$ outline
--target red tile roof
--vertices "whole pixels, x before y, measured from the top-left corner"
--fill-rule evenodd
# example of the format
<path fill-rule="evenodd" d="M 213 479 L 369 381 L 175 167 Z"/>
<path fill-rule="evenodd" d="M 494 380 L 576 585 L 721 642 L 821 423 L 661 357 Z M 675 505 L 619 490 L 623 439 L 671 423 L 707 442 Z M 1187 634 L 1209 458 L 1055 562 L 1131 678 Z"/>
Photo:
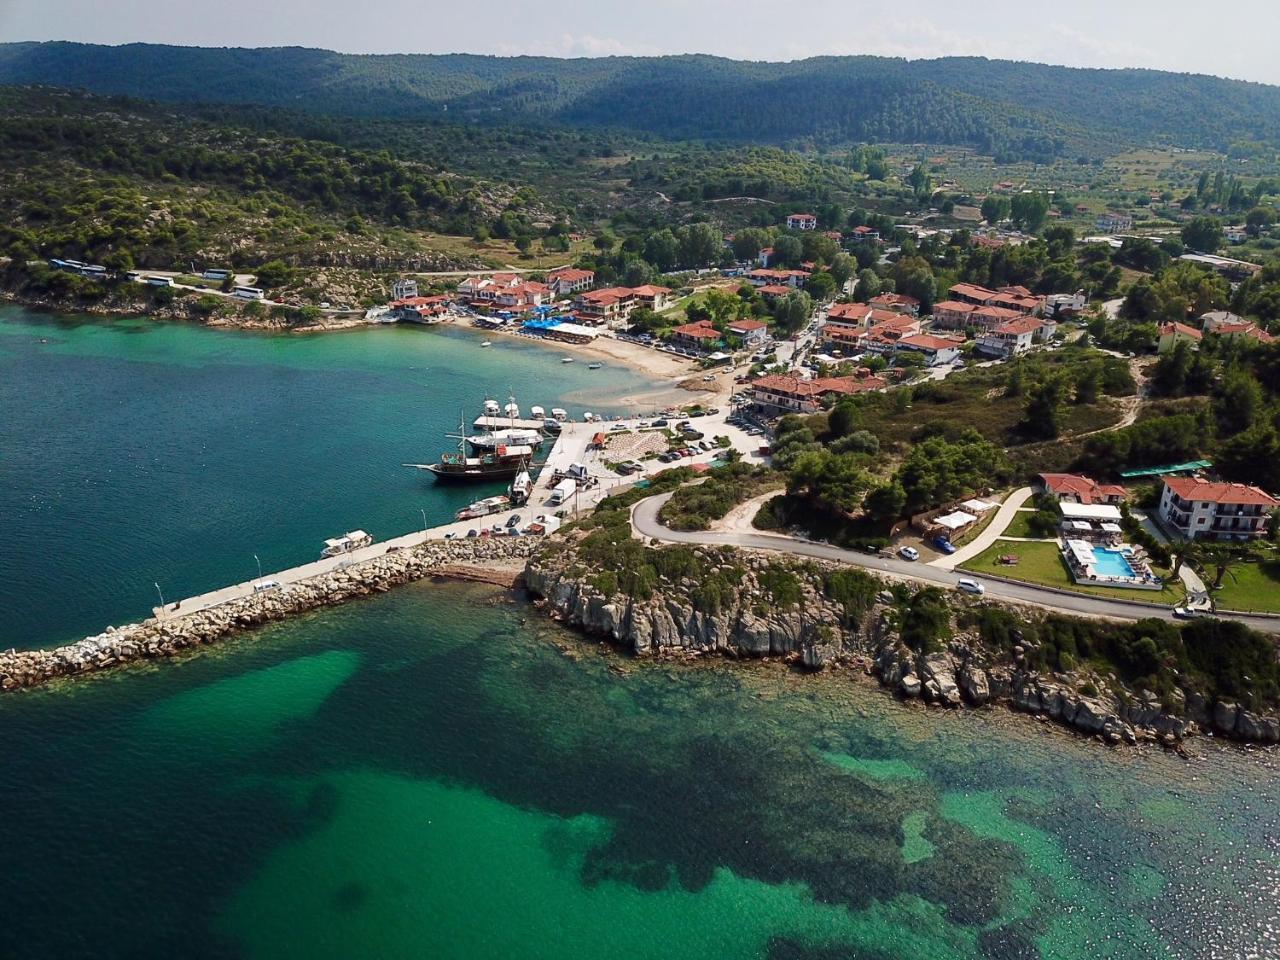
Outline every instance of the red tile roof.
<path fill-rule="evenodd" d="M 962 341 L 923 334 L 900 338 L 899 343 L 929 351 L 938 351 L 946 349 L 958 349 Z"/>
<path fill-rule="evenodd" d="M 787 285 L 769 284 L 756 289 L 763 295 L 770 296 L 782 296 L 790 293 L 795 289 Z"/>
<path fill-rule="evenodd" d="M 869 302 L 874 305 L 878 304 L 885 305 L 894 305 L 919 306 L 921 301 L 911 296 L 895 293 L 885 293 L 871 299 Z"/>
<path fill-rule="evenodd" d="M 882 379 L 870 376 L 863 376 L 805 379 L 786 374 L 762 376 L 751 383 L 751 387 L 800 398 L 815 398 L 827 393 L 838 393 L 848 395 L 883 388 L 887 383 Z"/>
<path fill-rule="evenodd" d="M 732 332 L 743 331 L 749 332 L 761 329 L 767 328 L 768 324 L 760 321 L 746 319 L 733 322 L 728 325 L 728 329 Z"/>
<path fill-rule="evenodd" d="M 974 304 L 960 301 L 947 300 L 934 305 L 934 312 L 942 311 L 963 312 L 968 313 L 977 309 Z"/>
<path fill-rule="evenodd" d="M 951 287 L 949 292 L 958 297 L 968 297 L 979 300 L 985 301 L 997 296 L 996 292 L 980 286 L 966 283 L 960 283 Z"/>
<path fill-rule="evenodd" d="M 1069 494 L 1074 495 L 1084 504 L 1088 504 L 1111 497 L 1127 498 L 1127 492 L 1123 486 L 1111 484 L 1099 484 L 1088 476 L 1064 474 L 1046 474 L 1039 475 L 1047 490 L 1059 495 Z"/>
<path fill-rule="evenodd" d="M 1202 332 L 1195 328 L 1179 322 L 1170 322 L 1161 326 L 1159 331 L 1161 336 L 1176 335 L 1174 334 L 1185 336 L 1197 340 L 1201 340 L 1203 336 Z"/>
<path fill-rule="evenodd" d="M 718 340 L 722 335 L 707 321 L 703 320 L 687 324 L 674 328 L 673 334 L 696 339 Z"/>
<path fill-rule="evenodd" d="M 1183 500 L 1237 505 L 1260 506 L 1280 506 L 1280 501 L 1255 486 L 1236 483 L 1208 481 L 1198 477 L 1164 477 L 1164 484 Z"/>
<path fill-rule="evenodd" d="M 1042 321 L 1033 317 L 1024 317 L 1000 324 L 993 329 L 992 333 L 1015 336 L 1035 331 L 1044 326 Z"/>

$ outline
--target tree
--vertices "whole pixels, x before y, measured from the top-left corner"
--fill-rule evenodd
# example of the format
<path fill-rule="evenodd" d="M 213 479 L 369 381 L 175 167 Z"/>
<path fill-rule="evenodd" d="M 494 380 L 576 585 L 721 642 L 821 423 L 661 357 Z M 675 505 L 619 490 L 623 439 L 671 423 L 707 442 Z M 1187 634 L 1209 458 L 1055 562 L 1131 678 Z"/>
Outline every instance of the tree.
<path fill-rule="evenodd" d="M 1075 230 L 1067 225 L 1056 225 L 1045 229 L 1044 238 L 1048 246 L 1048 256 L 1054 260 L 1060 260 L 1071 255 L 1075 246 Z"/>
<path fill-rule="evenodd" d="M 1194 218 L 1183 227 L 1181 233 L 1181 238 L 1186 247 L 1204 253 L 1213 254 L 1222 246 L 1224 240 L 1224 233 L 1221 221 L 1214 217 L 1206 216 L 1199 216 Z"/>
<path fill-rule="evenodd" d="M 1029 393 L 1027 405 L 1019 429 L 1028 436 L 1046 440 L 1058 438 L 1061 428 L 1061 407 L 1065 392 L 1065 380 L 1060 374 L 1052 374 L 1033 386 Z"/>
<path fill-rule="evenodd" d="M 758 257 L 761 250 L 770 243 L 769 235 L 766 230 L 756 227 L 747 227 L 735 233 L 731 247 L 737 260 L 754 260 Z"/>
<path fill-rule="evenodd" d="M 1047 193 L 1037 192 L 1016 194 L 1011 200 L 1011 218 L 1019 225 L 1021 229 L 1029 233 L 1038 233 L 1046 221 L 1050 205 L 1050 199 Z"/>
<path fill-rule="evenodd" d="M 891 272 L 896 292 L 914 297 L 921 302 L 920 311 L 923 316 L 931 311 L 936 298 L 936 282 L 932 269 L 927 260 L 918 256 L 905 256 L 899 258 L 893 265 Z"/>
<path fill-rule="evenodd" d="M 803 245 L 799 238 L 785 234 L 776 238 L 773 243 L 774 261 L 779 264 L 786 266 L 794 267 L 799 264 L 803 255 Z"/>
<path fill-rule="evenodd" d="M 870 477 L 861 466 L 856 455 L 836 454 L 826 450 L 803 453 L 794 463 L 789 473 L 788 494 L 802 494 L 817 503 L 847 512 L 858 506 L 870 484 Z"/>
<path fill-rule="evenodd" d="M 1074 401 L 1077 405 L 1085 405 L 1097 403 L 1102 381 L 1102 365 L 1097 362 L 1089 362 L 1081 365 L 1076 375 Z"/>
<path fill-rule="evenodd" d="M 823 302 L 831 299 L 837 288 L 836 282 L 830 273 L 825 271 L 817 271 L 811 275 L 806 283 L 806 288 L 816 301 Z"/>
<path fill-rule="evenodd" d="M 676 234 L 680 247 L 680 262 L 685 267 L 702 267 L 716 262 L 719 258 L 722 247 L 722 238 L 719 230 L 709 223 L 695 223 L 680 227 Z"/>
<path fill-rule="evenodd" d="M 927 170 L 923 164 L 917 164 L 907 178 L 907 183 L 912 189 L 916 202 L 922 202 L 932 195 L 932 180 Z"/>
<path fill-rule="evenodd" d="M 981 214 L 984 220 L 993 225 L 1009 218 L 1011 207 L 1009 200 L 1003 197 L 992 195 L 983 200 L 981 207 Z"/>
<path fill-rule="evenodd" d="M 870 268 L 859 271 L 857 285 L 855 291 L 856 299 L 864 303 L 880 295 L 882 291 L 882 284 L 880 276 Z"/>
<path fill-rule="evenodd" d="M 856 264 L 853 259 L 846 253 L 838 253 L 832 258 L 827 270 L 835 282 L 837 290 L 843 291 L 848 281 L 852 278 Z"/>
<path fill-rule="evenodd" d="M 1266 231 L 1277 222 L 1277 213 L 1274 208 L 1257 206 L 1246 213 L 1245 224 L 1250 235 L 1257 237 Z"/>
<path fill-rule="evenodd" d="M 258 267 L 255 275 L 257 286 L 267 289 L 284 285 L 293 276 L 293 270 L 280 260 L 272 260 Z"/>
<path fill-rule="evenodd" d="M 1229 436 L 1248 430 L 1257 420 L 1264 406 L 1261 387 L 1256 379 L 1245 369 L 1233 366 L 1225 376 L 1214 408 L 1224 434 Z"/>
<path fill-rule="evenodd" d="M 664 229 L 651 234 L 645 240 L 643 256 L 657 270 L 662 273 L 668 273 L 676 267 L 680 253 L 680 244 L 676 236 L 670 229 Z"/>
<path fill-rule="evenodd" d="M 812 300 L 808 293 L 798 290 L 792 290 L 777 303 L 775 317 L 779 325 L 785 332 L 790 333 L 797 331 L 807 323 L 813 311 Z"/>

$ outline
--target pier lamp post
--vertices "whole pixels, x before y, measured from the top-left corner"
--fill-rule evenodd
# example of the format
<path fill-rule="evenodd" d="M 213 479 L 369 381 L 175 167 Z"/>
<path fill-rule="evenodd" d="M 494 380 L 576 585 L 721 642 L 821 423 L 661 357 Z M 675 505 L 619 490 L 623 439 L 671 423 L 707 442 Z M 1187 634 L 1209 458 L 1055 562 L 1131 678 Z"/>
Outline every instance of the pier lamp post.
<path fill-rule="evenodd" d="M 422 515 L 423 525 L 423 531 L 425 532 L 428 528 L 427 517 L 426 519 L 425 509 L 420 508 L 420 514 Z"/>
<path fill-rule="evenodd" d="M 260 560 L 256 552 L 253 556 L 257 564 L 258 575 L 258 579 L 261 580 L 263 576 L 261 564 Z"/>
<path fill-rule="evenodd" d="M 153 583 L 157 591 L 160 601 L 160 611 L 162 617 L 165 612 L 165 603 L 161 589 L 157 581 Z"/>

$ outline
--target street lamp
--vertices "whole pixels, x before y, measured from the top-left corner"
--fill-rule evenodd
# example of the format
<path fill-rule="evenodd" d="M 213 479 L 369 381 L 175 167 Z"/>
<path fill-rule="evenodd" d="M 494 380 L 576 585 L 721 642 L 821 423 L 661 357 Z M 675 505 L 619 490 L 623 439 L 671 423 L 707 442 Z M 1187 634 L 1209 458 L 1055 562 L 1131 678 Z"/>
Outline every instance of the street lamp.
<path fill-rule="evenodd" d="M 426 509 L 420 508 L 420 513 L 422 516 L 423 524 L 423 528 L 424 532 L 427 530 L 428 526 L 425 510 Z"/>
<path fill-rule="evenodd" d="M 160 609 L 162 615 L 165 610 L 165 602 L 160 588 L 158 582 L 154 582 L 155 587 L 157 591 L 160 601 Z"/>
<path fill-rule="evenodd" d="M 258 575 L 258 579 L 261 580 L 263 576 L 262 571 L 261 563 L 259 558 L 256 552 L 253 556 L 257 564 Z"/>

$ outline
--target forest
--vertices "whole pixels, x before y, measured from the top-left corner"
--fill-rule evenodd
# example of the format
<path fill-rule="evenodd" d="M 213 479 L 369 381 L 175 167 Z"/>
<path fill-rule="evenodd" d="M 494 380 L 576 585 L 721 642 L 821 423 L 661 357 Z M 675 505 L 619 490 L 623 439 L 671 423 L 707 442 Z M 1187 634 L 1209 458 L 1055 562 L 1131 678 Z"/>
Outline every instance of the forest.
<path fill-rule="evenodd" d="M 304 106 L 316 114 L 417 119 L 446 117 L 483 124 L 535 122 L 686 138 L 793 145 L 874 142 L 962 143 L 1006 159 L 1047 159 L 1064 154 L 1108 154 L 1127 146 L 1156 143 L 1227 150 L 1280 144 L 1280 89 L 1217 78 L 1143 70 L 1088 70 L 970 58 L 912 61 L 875 57 L 823 57 L 784 63 L 750 63 L 700 55 L 653 58 L 620 57 L 576 60 L 448 55 L 357 56 L 311 49 L 208 49 L 136 44 L 112 47 L 56 42 L 0 45 L 0 83 L 42 83 L 170 101 Z"/>

